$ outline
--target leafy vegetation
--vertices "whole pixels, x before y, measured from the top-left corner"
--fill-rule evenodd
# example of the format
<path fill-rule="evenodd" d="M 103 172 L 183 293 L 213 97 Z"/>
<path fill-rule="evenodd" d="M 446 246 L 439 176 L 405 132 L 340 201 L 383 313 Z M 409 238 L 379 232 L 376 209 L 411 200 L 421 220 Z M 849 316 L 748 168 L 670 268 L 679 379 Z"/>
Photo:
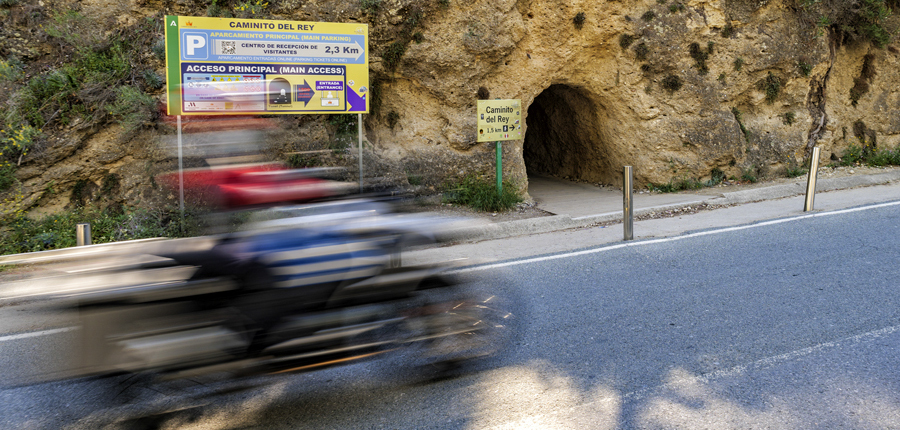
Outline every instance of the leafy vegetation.
<path fill-rule="evenodd" d="M 122 86 L 118 88 L 116 100 L 111 104 L 106 106 L 107 111 L 122 125 L 124 134 L 129 135 L 141 127 L 146 122 L 152 119 L 155 114 L 156 102 L 152 97 L 133 87 L 129 86 Z"/>
<path fill-rule="evenodd" d="M 444 193 L 444 202 L 449 203 L 466 205 L 476 210 L 490 212 L 506 211 L 513 208 L 521 199 L 516 192 L 514 185 L 508 181 L 502 181 L 502 192 L 498 192 L 496 184 L 473 175 L 469 175 L 446 186 Z"/>
<path fill-rule="evenodd" d="M 671 93 L 672 93 L 681 89 L 683 85 L 681 78 L 676 75 L 669 74 L 664 77 L 661 83 L 662 87 Z"/>
<path fill-rule="evenodd" d="M 782 120 L 784 125 L 790 126 L 794 123 L 795 119 L 795 113 L 793 112 L 787 112 L 782 115 Z"/>
<path fill-rule="evenodd" d="M 392 111 L 388 113 L 386 118 L 389 128 L 394 129 L 398 122 L 399 122 L 400 116 L 397 112 L 392 110 Z"/>
<path fill-rule="evenodd" d="M 765 99 L 767 103 L 772 104 L 777 98 L 781 91 L 783 84 L 781 80 L 770 72 L 769 71 L 767 77 L 756 84 L 759 90 L 765 92 Z"/>
<path fill-rule="evenodd" d="M 788 162 L 785 168 L 785 176 L 791 178 L 798 177 L 807 174 L 809 170 L 807 164 L 806 166 L 798 164 L 792 157 Z"/>
<path fill-rule="evenodd" d="M 757 167 L 752 165 L 742 170 L 741 179 L 743 181 L 751 183 L 755 183 L 758 182 L 757 171 Z"/>
<path fill-rule="evenodd" d="M 156 237 L 180 237 L 198 235 L 204 226 L 199 213 L 188 211 L 185 215 L 185 221 L 182 225 L 180 212 L 176 209 L 154 210 L 144 210 L 136 209 L 115 213 L 115 211 L 101 211 L 95 208 L 79 208 L 72 211 L 56 214 L 34 219 L 19 214 L 5 221 L 9 228 L 0 232 L 0 254 L 9 254 L 31 252 L 76 246 L 76 223 L 91 223 L 92 242 L 96 244 L 117 241 Z"/>
<path fill-rule="evenodd" d="M 634 41 L 638 38 L 634 35 L 628 34 L 622 34 L 619 38 L 619 43 L 620 47 L 624 50 L 629 48 Z"/>
<path fill-rule="evenodd" d="M 321 162 L 318 157 L 314 155 L 298 154 L 291 154 L 287 160 L 287 164 L 292 168 L 305 168 L 316 167 L 321 166 Z"/>
<path fill-rule="evenodd" d="M 574 24 L 577 29 L 581 29 L 582 28 L 585 21 L 586 21 L 586 17 L 584 12 L 578 12 L 573 19 Z"/>
<path fill-rule="evenodd" d="M 691 178 L 683 177 L 679 179 L 673 179 L 665 184 L 658 184 L 652 183 L 648 184 L 648 188 L 651 192 L 664 193 L 671 193 L 689 190 L 694 190 L 701 189 L 705 187 L 712 187 L 721 184 L 726 178 L 725 172 L 718 168 L 713 168 L 710 174 L 710 179 L 706 181 L 702 181 L 695 178 Z"/>
<path fill-rule="evenodd" d="M 710 41 L 707 45 L 706 49 L 702 49 L 699 43 L 694 42 L 689 45 L 689 53 L 691 57 L 695 62 L 695 66 L 701 75 L 707 74 L 709 70 L 706 63 L 713 50 L 714 44 Z"/>
<path fill-rule="evenodd" d="M 658 184 L 652 183 L 648 184 L 648 188 L 651 192 L 664 193 L 673 193 L 688 190 L 703 189 L 703 183 L 695 178 L 682 178 L 680 179 L 674 179 L 665 184 Z"/>
<path fill-rule="evenodd" d="M 360 0 L 360 6 L 364 13 L 368 15 L 372 15 L 376 14 L 381 5 L 381 0 Z"/>
<path fill-rule="evenodd" d="M 16 168 L 21 162 L 23 158 L 33 146 L 35 138 L 40 134 L 41 131 L 27 124 L 22 126 L 14 126 L 10 125 L 0 130 L 0 191 L 4 191 L 10 187 L 15 183 L 15 172 Z"/>
<path fill-rule="evenodd" d="M 869 91 L 870 82 L 876 73 L 874 63 L 874 57 L 872 54 L 868 54 L 863 57 L 863 63 L 860 71 L 860 75 L 854 79 L 854 85 L 850 90 L 850 98 L 852 106 L 857 106 L 859 99 Z"/>
<path fill-rule="evenodd" d="M 267 7 L 269 3 L 262 0 L 247 0 L 243 1 L 239 1 L 233 8 L 235 15 L 240 18 L 259 18 L 263 12 Z"/>
<path fill-rule="evenodd" d="M 836 36 L 836 41 L 840 44 L 856 41 L 867 41 L 879 48 L 884 48 L 893 38 L 898 28 L 889 28 L 888 24 L 893 13 L 891 6 L 896 7 L 900 4 L 897 0 L 860 0 L 856 1 L 836 0 L 799 0 L 802 9 L 812 16 L 818 29 L 817 35 L 821 35 L 827 30 Z"/>
<path fill-rule="evenodd" d="M 395 41 L 386 47 L 382 54 L 382 59 L 385 66 L 388 70 L 395 70 L 399 64 L 408 46 L 408 41 Z"/>
<path fill-rule="evenodd" d="M 731 23 L 729 21 L 722 29 L 720 35 L 724 38 L 730 38 L 735 34 L 735 30 Z"/>
<path fill-rule="evenodd" d="M 646 60 L 647 56 L 649 53 L 649 49 L 645 42 L 641 42 L 635 47 L 634 51 L 637 59 L 641 61 Z"/>
<path fill-rule="evenodd" d="M 750 133 L 743 123 L 742 118 L 742 112 L 734 106 L 731 111 L 735 119 L 738 124 L 742 134 L 746 142 L 749 143 L 750 137 Z"/>
<path fill-rule="evenodd" d="M 7 61 L 0 59 L 0 83 L 5 82 L 13 82 L 19 79 L 22 73 L 22 69 L 20 64 L 14 61 Z"/>

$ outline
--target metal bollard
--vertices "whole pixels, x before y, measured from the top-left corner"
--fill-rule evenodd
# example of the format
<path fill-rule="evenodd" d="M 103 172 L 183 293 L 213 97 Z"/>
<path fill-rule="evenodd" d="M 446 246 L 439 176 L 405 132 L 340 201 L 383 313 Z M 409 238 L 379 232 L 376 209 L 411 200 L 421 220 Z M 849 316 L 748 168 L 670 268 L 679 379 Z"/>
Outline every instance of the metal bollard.
<path fill-rule="evenodd" d="M 633 203 L 632 166 L 625 166 L 624 169 L 623 192 L 623 208 L 624 240 L 633 240 Z"/>
<path fill-rule="evenodd" d="M 79 246 L 91 245 L 91 231 L 89 223 L 80 223 L 76 225 L 76 245 Z"/>
<path fill-rule="evenodd" d="M 812 153 L 810 161 L 810 168 L 809 172 L 805 203 L 804 206 L 804 211 L 813 211 L 817 174 L 818 162 L 820 151 L 820 147 L 814 147 Z"/>

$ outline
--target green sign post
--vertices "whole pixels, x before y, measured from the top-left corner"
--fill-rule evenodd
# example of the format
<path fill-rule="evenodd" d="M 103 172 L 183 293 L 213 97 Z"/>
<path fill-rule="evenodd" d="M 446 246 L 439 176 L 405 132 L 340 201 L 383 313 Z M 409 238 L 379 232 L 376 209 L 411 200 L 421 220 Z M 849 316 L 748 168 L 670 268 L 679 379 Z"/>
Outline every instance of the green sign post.
<path fill-rule="evenodd" d="M 523 137 L 523 123 L 521 119 L 521 101 L 517 99 L 477 100 L 477 123 L 478 133 L 477 142 L 496 141 L 496 176 L 498 193 L 502 192 L 502 151 L 501 142 L 507 140 L 517 140 Z"/>

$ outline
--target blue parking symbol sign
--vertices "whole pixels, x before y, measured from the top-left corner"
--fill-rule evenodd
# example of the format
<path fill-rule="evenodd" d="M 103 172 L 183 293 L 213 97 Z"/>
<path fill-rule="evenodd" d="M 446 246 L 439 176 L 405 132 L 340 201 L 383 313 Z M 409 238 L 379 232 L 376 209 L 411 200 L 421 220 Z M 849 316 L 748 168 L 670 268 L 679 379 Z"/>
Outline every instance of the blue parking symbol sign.
<path fill-rule="evenodd" d="M 182 32 L 182 58 L 185 60 L 206 60 L 209 56 L 209 46 L 207 34 L 199 32 Z"/>

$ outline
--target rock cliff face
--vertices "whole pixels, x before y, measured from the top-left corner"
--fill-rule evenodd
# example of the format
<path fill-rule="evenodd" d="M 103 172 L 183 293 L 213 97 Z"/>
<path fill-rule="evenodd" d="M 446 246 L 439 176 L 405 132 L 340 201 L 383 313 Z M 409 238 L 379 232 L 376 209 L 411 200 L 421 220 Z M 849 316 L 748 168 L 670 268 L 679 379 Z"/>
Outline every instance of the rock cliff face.
<path fill-rule="evenodd" d="M 865 41 L 852 41 L 816 24 L 815 17 L 792 0 L 689 0 L 613 1 L 555 0 L 308 0 L 274 2 L 256 18 L 369 23 L 372 113 L 366 116 L 366 172 L 386 185 L 438 187 L 448 179 L 474 173 L 493 177 L 494 145 L 476 143 L 476 99 L 481 98 L 521 99 L 526 111 L 524 140 L 503 142 L 504 175 L 527 193 L 527 175 L 537 173 L 620 186 L 622 166 L 633 165 L 636 184 L 663 183 L 685 178 L 708 179 L 712 174 L 765 176 L 781 174 L 786 167 L 801 164 L 813 146 L 821 146 L 822 162 L 838 157 L 852 144 L 892 148 L 900 144 L 900 56 L 891 43 L 880 49 Z M 172 130 L 145 130 L 125 143 L 116 141 L 114 124 L 60 137 L 42 154 L 30 156 L 16 174 L 24 185 L 26 207 L 66 205 L 66 193 L 47 194 L 47 183 L 65 188 L 81 178 L 100 188 L 104 175 L 119 174 L 122 200 L 146 196 L 152 175 L 174 166 L 170 155 L 146 145 Z M 81 11 L 97 21 L 120 26 L 160 14 L 205 15 L 209 5 L 198 2 L 143 0 L 83 0 Z M 334 129 L 323 117 L 275 118 L 276 127 L 266 132 L 266 153 L 275 159 L 288 150 L 311 149 L 333 137 Z M 339 159 L 355 178 L 355 151 Z M 0 55 L 12 54 L 13 36 L 0 40 Z M 162 62 L 156 62 L 157 72 L 164 77 Z M 157 193 L 156 202 L 173 198 Z"/>
<path fill-rule="evenodd" d="M 754 175 L 774 175 L 791 163 L 800 164 L 813 145 L 820 145 L 824 159 L 839 155 L 852 143 L 859 144 L 860 133 L 876 136 L 879 147 L 895 147 L 899 142 L 900 94 L 895 83 L 900 79 L 896 48 L 877 49 L 868 43 L 839 44 L 828 34 L 817 35 L 819 30 L 802 12 L 781 1 L 616 2 L 509 0 L 455 6 L 427 24 L 423 43 L 411 44 L 398 68 L 383 86 L 385 110 L 398 111 L 401 120 L 393 130 L 371 122 L 369 136 L 387 157 L 428 148 L 449 158 L 469 158 L 483 163 L 491 148 L 475 144 L 474 105 L 480 87 L 492 98 L 519 98 L 527 108 L 525 140 L 505 143 L 505 174 L 525 183 L 527 171 L 602 183 L 621 184 L 622 165 L 633 165 L 638 183 L 665 183 L 678 178 L 708 178 L 714 168 L 736 177 L 751 169 Z M 854 102 L 851 92 L 866 66 L 878 72 L 868 78 L 868 91 Z"/>

